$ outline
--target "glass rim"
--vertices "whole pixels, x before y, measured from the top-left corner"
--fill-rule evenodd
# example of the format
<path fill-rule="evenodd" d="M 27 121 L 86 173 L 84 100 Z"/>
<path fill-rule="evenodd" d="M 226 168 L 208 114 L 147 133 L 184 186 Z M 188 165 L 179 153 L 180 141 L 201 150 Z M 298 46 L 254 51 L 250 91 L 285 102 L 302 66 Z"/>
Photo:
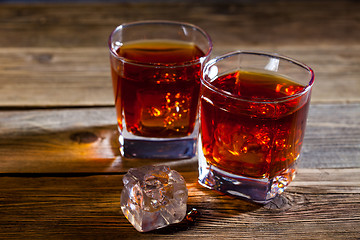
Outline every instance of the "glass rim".
<path fill-rule="evenodd" d="M 202 71 L 201 76 L 201 83 L 213 91 L 226 97 L 232 98 L 236 100 L 257 103 L 261 103 L 265 104 L 270 103 L 277 103 L 289 101 L 295 99 L 304 95 L 310 91 L 314 83 L 314 71 L 307 65 L 303 63 L 286 56 L 275 53 L 264 52 L 260 51 L 251 51 L 240 50 L 231 52 L 214 58 L 208 61 L 205 65 Z M 270 57 L 274 57 L 285 61 L 293 63 L 298 66 L 308 71 L 311 75 L 310 79 L 308 83 L 301 92 L 289 96 L 277 98 L 261 98 L 253 99 L 250 97 L 246 97 L 233 94 L 215 86 L 209 81 L 204 79 L 205 72 L 209 72 L 209 68 L 213 66 L 218 62 L 229 57 L 241 54 L 254 55 Z"/>
<path fill-rule="evenodd" d="M 108 39 L 108 45 L 111 55 L 117 59 L 117 60 L 139 66 L 146 67 L 169 68 L 183 67 L 192 65 L 200 63 L 205 59 L 209 57 L 212 51 L 213 47 L 212 39 L 208 33 L 201 28 L 193 24 L 189 23 L 176 21 L 160 20 L 146 20 L 144 21 L 139 21 L 124 23 L 116 27 L 111 33 Z M 115 33 L 124 28 L 129 27 L 143 25 L 149 25 L 147 24 L 159 25 L 180 26 L 184 26 L 192 28 L 196 30 L 202 34 L 208 42 L 208 46 L 207 51 L 204 56 L 198 58 L 193 60 L 184 62 L 166 63 L 149 63 L 140 61 L 132 60 L 119 56 L 116 51 L 112 46 L 113 41 L 113 37 Z"/>

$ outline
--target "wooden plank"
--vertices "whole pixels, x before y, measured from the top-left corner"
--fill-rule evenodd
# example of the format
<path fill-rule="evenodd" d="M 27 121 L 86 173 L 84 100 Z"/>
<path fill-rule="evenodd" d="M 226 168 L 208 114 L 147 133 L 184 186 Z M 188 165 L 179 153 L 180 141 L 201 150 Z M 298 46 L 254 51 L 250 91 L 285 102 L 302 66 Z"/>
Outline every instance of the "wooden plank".
<path fill-rule="evenodd" d="M 13 48 L 7 49 L 1 48 L 0 53 L 0 105 L 10 107 L 31 107 L 72 106 L 113 105 L 114 101 L 110 74 L 109 57 L 106 49 L 78 48 L 47 48 L 31 49 Z"/>
<path fill-rule="evenodd" d="M 320 105 L 311 105 L 308 118 L 308 123 L 305 136 L 302 159 L 302 166 L 310 168 L 322 168 L 335 167 L 333 168 L 359 167 L 360 161 L 360 104 L 354 104 L 335 105 L 331 104 L 322 104 Z M 354 165 L 352 164 L 358 162 Z"/>
<path fill-rule="evenodd" d="M 7 111 L 1 112 L 0 125 L 0 172 L 5 173 L 71 173 L 75 172 L 88 173 L 121 172 L 127 171 L 131 167 L 139 166 L 145 164 L 166 163 L 172 166 L 177 166 L 180 170 L 190 169 L 192 170 L 196 168 L 197 160 L 193 159 L 181 161 L 155 160 L 126 160 L 120 158 L 117 127 L 115 113 L 113 108 L 87 108 L 83 109 L 47 110 L 19 111 Z"/>
<path fill-rule="evenodd" d="M 344 45 L 357 43 L 360 38 L 358 15 L 360 8 L 360 2 L 348 0 L 309 1 L 283 1 L 233 1 L 229 2 L 219 1 L 214 1 L 210 4 L 203 1 L 177 1 L 156 3 L 152 2 L 118 3 L 106 4 L 102 3 L 72 4 L 3 4 L 0 9 L 0 36 L 7 36 L 0 39 L 0 47 L 57 47 L 104 46 L 108 36 L 114 27 L 124 22 L 154 19 L 161 19 L 191 22 L 200 26 L 208 31 L 213 37 L 216 45 L 237 46 L 259 46 L 304 45 L 340 44 Z"/>
<path fill-rule="evenodd" d="M 130 167 L 153 163 L 166 163 L 176 166 L 178 170 L 187 171 L 196 169 L 196 158 L 184 161 L 132 160 L 126 160 L 118 157 L 119 153 L 117 139 L 116 120 L 113 108 L 86 108 L 82 109 L 66 109 L 19 111 L 0 111 L 0 162 L 0 173 L 72 173 L 80 172 L 84 173 L 125 172 Z M 360 108 L 360 104 L 320 104 L 311 106 L 309 115 L 307 131 L 305 135 L 302 160 L 300 164 L 300 168 L 345 168 L 360 167 Z"/>
<path fill-rule="evenodd" d="M 108 53 L 106 48 L 31 48 L 27 49 L 15 48 L 0 48 L 0 106 L 7 107 L 38 107 L 61 106 L 112 106 L 114 101 L 110 73 Z M 285 46 L 271 47 L 259 46 L 250 48 L 254 50 L 276 52 L 293 57 L 310 65 L 314 70 L 316 75 L 312 98 L 313 103 L 334 102 L 360 102 L 360 83 L 359 79 L 360 71 L 358 64 L 360 60 L 360 45 L 344 46 L 331 45 L 326 47 L 312 46 Z M 214 56 L 235 50 L 228 46 L 223 46 L 214 49 Z"/>
<path fill-rule="evenodd" d="M 188 209 L 196 208 L 200 213 L 193 222 L 187 221 L 148 233 L 139 233 L 132 227 L 121 213 L 119 199 L 122 188 L 121 175 L 116 176 L 63 177 L 65 178 L 47 177 L 40 178 L 4 177 L 0 178 L 0 239 L 76 239 L 80 238 L 101 239 L 132 239 L 136 238 L 147 239 L 184 239 L 195 238 L 216 239 L 220 238 L 229 239 L 272 239 L 276 238 L 297 239 L 358 239 L 360 235 L 358 228 L 360 221 L 360 168 L 354 169 L 302 169 L 294 181 L 281 197 L 277 198 L 267 205 L 263 206 L 253 204 L 203 188 L 196 181 L 197 176 L 195 172 L 184 173 L 189 192 Z"/>
<path fill-rule="evenodd" d="M 111 239 L 148 239 L 228 238 L 245 239 L 251 238 L 268 239 L 280 238 L 293 239 L 359 239 L 360 210 L 360 100 L 359 95 L 360 27 L 359 18 L 360 2 L 352 1 L 244 1 L 208 4 L 188 2 L 166 3 L 63 4 L 50 5 L 0 4 L 0 11 L 0 122 L 0 239 L 76 239 L 80 238 Z M 197 183 L 196 159 L 166 162 L 120 159 L 118 148 L 106 43 L 107 36 L 116 25 L 128 21 L 160 18 L 191 22 L 207 30 L 213 38 L 215 46 L 214 55 L 238 49 L 251 49 L 279 52 L 309 64 L 316 71 L 316 83 L 299 174 L 284 194 L 265 206 L 256 205 L 200 187 Z M 189 209 L 195 208 L 201 213 L 194 222 L 185 222 L 146 234 L 137 233 L 120 212 L 119 202 L 122 175 L 130 168 L 146 164 L 160 164 L 164 163 L 181 172 L 185 177 L 189 191 Z M 56 109 L 64 106 L 111 106 L 109 107 Z M 55 107 L 52 109 L 14 111 L 23 107 L 30 108 Z"/>
<path fill-rule="evenodd" d="M 9 107 L 87 106 L 108 106 L 113 104 L 108 58 L 107 39 L 114 27 L 123 22 L 152 19 L 161 19 L 191 22 L 205 29 L 212 36 L 214 43 L 214 52 L 213 56 L 240 49 L 269 51 L 287 55 L 306 63 L 315 69 L 316 81 L 313 93 L 313 102 L 360 102 L 359 94 L 360 86 L 358 64 L 360 60 L 360 24 L 357 17 L 360 10 L 360 2 L 352 1 L 280 1 L 273 2 L 261 1 L 252 2 L 242 1 L 230 3 L 217 2 L 210 4 L 190 2 L 157 3 L 69 4 L 34 4 L 30 5 L 14 4 L 2 4 L 0 10 L 0 37 L 0 106 Z"/>

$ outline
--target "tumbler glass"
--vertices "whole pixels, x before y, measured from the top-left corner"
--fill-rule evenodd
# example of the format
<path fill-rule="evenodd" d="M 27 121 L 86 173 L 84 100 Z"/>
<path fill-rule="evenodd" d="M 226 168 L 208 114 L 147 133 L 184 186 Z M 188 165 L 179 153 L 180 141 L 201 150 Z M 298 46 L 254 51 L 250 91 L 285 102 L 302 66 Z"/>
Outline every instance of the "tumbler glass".
<path fill-rule="evenodd" d="M 185 23 L 168 21 L 144 21 L 123 24 L 119 26 L 111 33 L 108 43 L 110 51 L 110 61 L 119 133 L 120 148 L 122 156 L 129 158 L 144 158 L 175 159 L 190 158 L 196 155 L 198 130 L 198 110 L 201 70 L 212 50 L 212 43 L 208 34 L 197 26 Z"/>
<path fill-rule="evenodd" d="M 221 56 L 209 61 L 204 68 L 201 81 L 200 105 L 201 113 L 200 117 L 199 158 L 199 181 L 203 186 L 260 203 L 266 203 L 284 190 L 293 179 L 295 175 L 304 136 L 312 86 L 314 81 L 314 74 L 311 68 L 295 60 L 276 54 L 246 51 L 238 51 Z"/>

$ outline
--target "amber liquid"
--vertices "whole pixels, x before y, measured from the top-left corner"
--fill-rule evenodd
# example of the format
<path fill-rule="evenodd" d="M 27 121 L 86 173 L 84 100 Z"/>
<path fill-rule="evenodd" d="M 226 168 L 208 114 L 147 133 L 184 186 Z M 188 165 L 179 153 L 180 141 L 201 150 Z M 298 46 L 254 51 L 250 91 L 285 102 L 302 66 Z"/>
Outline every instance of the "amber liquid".
<path fill-rule="evenodd" d="M 273 178 L 290 167 L 296 161 L 299 156 L 304 134 L 309 104 L 309 94 L 304 94 L 300 96 L 293 96 L 304 90 L 304 87 L 283 77 L 262 73 L 239 71 L 218 77 L 212 84 L 230 94 L 242 97 L 248 101 L 240 101 L 217 94 L 205 87 L 202 88 L 201 109 L 201 137 L 204 155 L 208 163 L 230 173 L 247 177 L 258 178 Z M 295 97 L 282 101 L 278 100 L 284 100 L 291 96 Z M 277 99 L 277 101 L 270 101 L 270 99 Z"/>
<path fill-rule="evenodd" d="M 144 41 L 129 42 L 123 45 L 117 50 L 117 54 L 122 57 L 127 59 L 127 62 L 121 62 L 113 63 L 112 74 L 118 121 L 121 131 L 125 125 L 127 131 L 137 136 L 161 138 L 181 137 L 190 135 L 193 131 L 197 114 L 198 103 L 200 84 L 200 76 L 201 64 L 199 59 L 205 55 L 196 45 L 180 41 L 163 41 L 150 40 Z M 135 64 L 140 62 L 143 64 Z"/>

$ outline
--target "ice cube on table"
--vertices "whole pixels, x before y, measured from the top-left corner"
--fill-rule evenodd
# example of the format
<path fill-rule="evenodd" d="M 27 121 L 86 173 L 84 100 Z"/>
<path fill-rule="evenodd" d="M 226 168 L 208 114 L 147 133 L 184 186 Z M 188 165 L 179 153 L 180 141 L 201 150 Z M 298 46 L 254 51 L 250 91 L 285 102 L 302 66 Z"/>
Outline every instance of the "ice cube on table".
<path fill-rule="evenodd" d="M 123 178 L 124 187 L 121 194 L 121 209 L 125 216 L 138 232 L 145 232 L 161 228 L 174 223 L 177 223 L 183 220 L 186 214 L 186 207 L 188 195 L 188 191 L 186 187 L 186 183 L 183 177 L 176 171 L 171 169 L 167 166 L 160 165 L 162 166 L 145 166 L 138 168 L 131 168 Z"/>

